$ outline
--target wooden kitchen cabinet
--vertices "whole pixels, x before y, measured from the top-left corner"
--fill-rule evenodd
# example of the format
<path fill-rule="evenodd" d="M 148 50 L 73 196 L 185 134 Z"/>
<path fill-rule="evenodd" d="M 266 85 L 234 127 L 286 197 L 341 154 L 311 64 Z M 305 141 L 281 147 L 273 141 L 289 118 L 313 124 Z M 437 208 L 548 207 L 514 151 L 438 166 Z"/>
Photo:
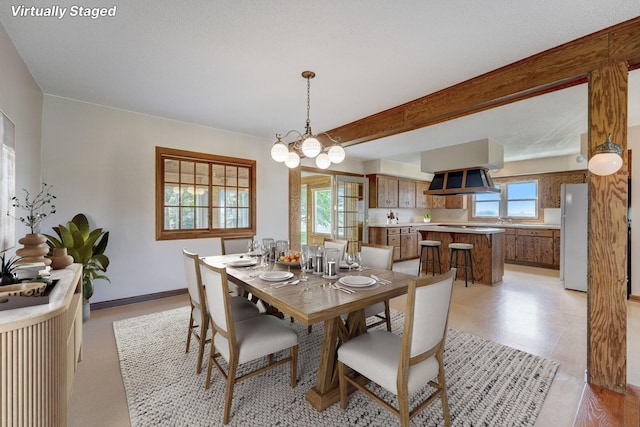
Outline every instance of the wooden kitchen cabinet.
<path fill-rule="evenodd" d="M 431 195 L 432 199 L 431 208 L 436 209 L 446 209 L 446 200 L 449 196 L 434 196 L 436 195 L 432 196 Z"/>
<path fill-rule="evenodd" d="M 553 264 L 554 268 L 559 269 L 560 267 L 560 255 L 561 245 L 560 234 L 560 230 L 553 230 Z"/>
<path fill-rule="evenodd" d="M 369 180 L 369 208 L 397 208 L 399 201 L 399 192 L 398 179 L 396 178 L 374 174 L 368 176 Z"/>
<path fill-rule="evenodd" d="M 393 256 L 393 260 L 395 261 L 418 258 L 418 236 L 413 227 L 399 227 L 369 227 L 369 243 L 390 246 L 394 247 Z"/>
<path fill-rule="evenodd" d="M 505 228 L 505 262 L 511 263 L 515 263 L 517 254 L 516 243 L 516 228 Z"/>
<path fill-rule="evenodd" d="M 428 190 L 431 182 L 421 181 L 416 182 L 415 200 L 415 204 L 416 208 L 425 208 L 429 209 L 432 208 L 432 197 L 434 196 L 424 194 L 424 192 Z"/>
<path fill-rule="evenodd" d="M 554 264 L 554 245 L 553 230 L 541 229 L 517 229 L 516 259 L 517 263 L 522 264 L 552 267 Z"/>
<path fill-rule="evenodd" d="M 398 208 L 416 208 L 416 181 L 398 180 Z"/>
<path fill-rule="evenodd" d="M 586 183 L 586 171 L 582 171 L 576 171 L 544 174 L 541 179 L 540 198 L 540 208 L 560 208 L 561 190 L 561 184 L 567 184 Z"/>

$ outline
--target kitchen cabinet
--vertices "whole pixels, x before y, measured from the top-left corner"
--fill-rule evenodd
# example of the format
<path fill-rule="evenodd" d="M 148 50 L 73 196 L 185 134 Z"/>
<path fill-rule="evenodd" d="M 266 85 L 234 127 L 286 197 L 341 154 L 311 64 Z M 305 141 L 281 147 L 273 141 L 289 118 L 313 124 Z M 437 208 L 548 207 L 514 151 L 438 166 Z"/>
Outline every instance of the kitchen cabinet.
<path fill-rule="evenodd" d="M 573 172 L 568 172 L 544 174 L 541 180 L 541 188 L 539 193 L 541 198 L 540 203 L 540 208 L 560 208 L 561 190 L 561 184 L 567 184 L 586 183 L 586 171 L 571 171 Z"/>
<path fill-rule="evenodd" d="M 446 200 L 449 196 L 434 196 L 436 195 L 432 196 L 431 195 L 432 199 L 431 208 L 436 209 L 446 209 Z"/>
<path fill-rule="evenodd" d="M 433 196 L 429 195 L 426 195 L 423 193 L 429 189 L 430 182 L 422 181 L 416 181 L 415 200 L 415 204 L 416 208 L 425 208 L 429 209 L 432 208 L 432 200 Z"/>
<path fill-rule="evenodd" d="M 515 263 L 517 254 L 516 249 L 516 228 L 505 228 L 505 262 L 511 263 Z"/>
<path fill-rule="evenodd" d="M 399 227 L 369 227 L 369 243 L 390 246 L 394 247 L 393 256 L 393 260 L 395 261 L 418 258 L 418 237 L 417 233 L 413 227 Z"/>
<path fill-rule="evenodd" d="M 398 208 L 416 208 L 416 181 L 398 180 Z"/>
<path fill-rule="evenodd" d="M 398 179 L 396 178 L 374 174 L 368 176 L 369 180 L 369 208 L 397 208 L 399 201 L 399 194 Z"/>
<path fill-rule="evenodd" d="M 518 264 L 522 264 L 551 267 L 554 265 L 554 245 L 553 230 L 543 229 L 517 229 L 516 256 L 516 260 Z"/>
<path fill-rule="evenodd" d="M 553 267 L 557 269 L 561 268 L 560 267 L 560 253 L 561 249 L 560 242 L 560 230 L 553 230 Z"/>

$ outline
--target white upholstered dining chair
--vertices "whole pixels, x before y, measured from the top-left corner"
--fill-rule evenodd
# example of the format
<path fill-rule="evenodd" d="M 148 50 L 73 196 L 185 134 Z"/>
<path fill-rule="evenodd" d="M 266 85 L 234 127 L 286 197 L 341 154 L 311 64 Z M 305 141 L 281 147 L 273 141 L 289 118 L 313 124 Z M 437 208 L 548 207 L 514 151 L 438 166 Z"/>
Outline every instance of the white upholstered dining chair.
<path fill-rule="evenodd" d="M 443 358 L 449 312 L 456 271 L 452 268 L 449 272 L 433 277 L 422 277 L 409 280 L 403 333 L 402 337 L 384 330 L 373 330 L 353 338 L 342 345 L 338 351 L 338 368 L 340 387 L 341 409 L 347 409 L 347 387 L 349 383 L 399 417 L 402 427 L 408 427 L 413 417 L 439 396 L 441 400 L 445 425 L 450 427 L 450 420 L 447 396 Z M 393 406 L 348 374 L 347 366 L 363 376 L 397 396 L 398 409 Z M 410 410 L 409 405 L 410 396 L 427 384 L 436 390 L 429 397 Z"/>
<path fill-rule="evenodd" d="M 235 254 L 243 254 L 247 253 L 248 247 L 249 242 L 253 242 L 255 236 L 247 235 L 248 236 L 230 237 L 220 237 L 222 255 Z"/>
<path fill-rule="evenodd" d="M 329 239 L 325 238 L 323 244 L 325 248 L 337 249 L 340 251 L 339 260 L 345 260 L 345 253 L 349 242 L 346 240 L 333 239 Z"/>
<path fill-rule="evenodd" d="M 377 245 L 362 243 L 360 248 L 362 264 L 368 267 L 380 269 L 392 270 L 393 266 L 393 246 Z M 390 315 L 389 300 L 375 304 L 365 308 L 365 318 L 373 317 L 375 316 L 378 320 L 367 325 L 367 329 L 385 323 L 388 331 L 391 331 L 391 320 Z"/>
<path fill-rule="evenodd" d="M 205 344 L 210 341 L 206 338 L 209 324 L 209 312 L 207 307 L 204 288 L 202 283 L 200 266 L 198 254 L 183 249 L 183 259 L 191 308 L 186 347 L 186 352 L 189 352 L 192 335 L 199 342 L 197 368 L 196 370 L 199 375 L 201 370 Z M 230 303 L 236 319 L 243 320 L 260 314 L 258 306 L 244 297 L 232 297 Z"/>
<path fill-rule="evenodd" d="M 289 362 L 291 374 L 291 387 L 295 387 L 297 382 L 298 337 L 296 332 L 285 322 L 273 316 L 267 315 L 252 318 L 241 321 L 235 321 L 233 312 L 230 308 L 230 299 L 226 269 L 212 266 L 205 264 L 201 261 L 203 280 L 206 291 L 207 303 L 210 308 L 210 323 L 212 331 L 212 342 L 208 364 L 206 388 L 210 386 L 212 367 L 215 366 L 226 382 L 226 389 L 223 420 L 224 425 L 229 422 L 234 387 L 235 383 L 251 377 L 281 364 Z M 267 356 L 267 364 L 255 370 L 236 378 L 236 373 L 238 365 Z M 275 360 L 274 354 L 289 348 L 289 356 Z M 216 358 L 221 357 L 227 362 L 228 367 L 226 372 Z"/>

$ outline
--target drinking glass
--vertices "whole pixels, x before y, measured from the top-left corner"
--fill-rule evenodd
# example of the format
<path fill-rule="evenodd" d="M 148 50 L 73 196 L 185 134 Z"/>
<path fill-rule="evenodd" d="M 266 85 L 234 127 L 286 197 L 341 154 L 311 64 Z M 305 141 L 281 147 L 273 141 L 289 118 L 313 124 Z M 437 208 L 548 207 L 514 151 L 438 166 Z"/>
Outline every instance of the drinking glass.
<path fill-rule="evenodd" d="M 300 253 L 300 261 L 301 273 L 299 279 L 304 282 L 308 280 L 306 273 L 307 268 L 309 259 L 309 254 L 305 247 Z"/>
<path fill-rule="evenodd" d="M 346 264 L 348 265 L 349 273 L 351 270 L 351 268 L 355 261 L 355 254 L 351 252 L 350 252 L 346 254 Z"/>
<path fill-rule="evenodd" d="M 263 245 L 262 248 L 261 266 L 266 268 L 269 264 L 270 257 L 271 253 L 271 247 L 267 245 Z"/>
<path fill-rule="evenodd" d="M 359 251 L 355 253 L 354 260 L 357 265 L 357 269 L 360 273 L 363 270 L 362 259 L 361 251 L 360 253 Z"/>
<path fill-rule="evenodd" d="M 286 256 L 288 254 L 289 246 L 289 242 L 286 240 L 277 240 L 276 243 L 276 261 L 280 260 L 281 255 L 282 256 Z"/>
<path fill-rule="evenodd" d="M 255 240 L 253 244 L 253 250 L 256 254 L 260 253 L 262 244 L 259 242 L 261 241 Z"/>
<path fill-rule="evenodd" d="M 250 254 L 252 252 L 253 248 L 253 242 L 250 238 L 247 242 L 247 254 Z"/>

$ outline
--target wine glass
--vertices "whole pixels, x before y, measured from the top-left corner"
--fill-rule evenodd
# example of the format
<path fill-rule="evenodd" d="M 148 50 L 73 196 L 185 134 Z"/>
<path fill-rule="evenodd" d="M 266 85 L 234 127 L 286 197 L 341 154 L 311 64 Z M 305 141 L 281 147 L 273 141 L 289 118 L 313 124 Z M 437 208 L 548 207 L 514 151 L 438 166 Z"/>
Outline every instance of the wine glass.
<path fill-rule="evenodd" d="M 300 261 L 301 273 L 299 279 L 299 280 L 304 282 L 308 280 L 306 273 L 306 270 L 308 265 L 309 255 L 307 251 L 306 251 L 304 247 L 303 249 L 300 253 Z"/>
<path fill-rule="evenodd" d="M 261 267 L 265 267 L 269 265 L 269 259 L 271 254 L 271 250 L 270 246 L 266 245 L 263 245 L 262 248 Z"/>
<path fill-rule="evenodd" d="M 253 254 L 257 256 L 261 251 L 261 245 L 260 241 L 256 240 L 253 243 Z"/>
<path fill-rule="evenodd" d="M 251 240 L 247 240 L 247 255 L 248 255 L 252 252 L 253 246 L 253 240 L 249 239 Z"/>
<path fill-rule="evenodd" d="M 355 261 L 355 254 L 351 252 L 350 252 L 346 254 L 346 262 L 348 266 L 349 270 L 350 273 L 351 269 L 351 268 Z"/>
<path fill-rule="evenodd" d="M 357 265 L 357 269 L 360 273 L 363 269 L 362 262 L 362 257 L 361 252 L 356 252 L 355 254 L 355 258 L 354 260 Z"/>

